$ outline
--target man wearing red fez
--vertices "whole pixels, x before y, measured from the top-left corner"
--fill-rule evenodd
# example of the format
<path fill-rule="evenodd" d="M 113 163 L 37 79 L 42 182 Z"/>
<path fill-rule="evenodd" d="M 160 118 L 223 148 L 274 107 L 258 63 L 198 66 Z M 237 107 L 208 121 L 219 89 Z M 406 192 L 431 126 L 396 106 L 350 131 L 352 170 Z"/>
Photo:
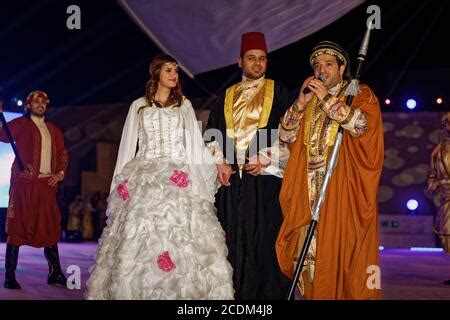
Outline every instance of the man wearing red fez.
<path fill-rule="evenodd" d="M 26 168 L 24 172 L 20 170 L 17 159 L 13 163 L 11 171 L 10 195 L 7 213 L 6 232 L 8 236 L 5 263 L 5 278 L 4 287 L 10 289 L 21 289 L 20 285 L 16 280 L 15 275 L 20 245 L 29 245 L 35 247 L 44 247 L 44 253 L 49 266 L 48 284 L 66 286 L 66 278 L 63 273 L 60 266 L 57 243 L 61 235 L 61 229 L 60 225 L 61 217 L 56 199 L 57 183 L 63 180 L 68 162 L 68 155 L 65 147 L 63 134 L 56 126 L 45 119 L 45 114 L 49 101 L 47 94 L 41 91 L 32 91 L 26 99 L 26 114 L 9 122 L 8 126 L 17 148 L 20 157 Z M 0 130 L 0 141 L 7 143 L 10 142 L 4 130 Z"/>
<path fill-rule="evenodd" d="M 271 144 L 278 141 L 277 130 L 280 119 L 289 105 L 287 90 L 278 83 L 265 77 L 267 66 L 267 49 L 264 34 L 259 32 L 250 32 L 242 35 L 240 55 L 237 63 L 242 70 L 242 80 L 228 88 L 218 97 L 210 112 L 207 128 L 220 130 L 221 135 L 207 145 L 215 152 L 223 155 L 223 163 L 217 165 L 221 186 L 216 196 L 216 205 L 218 217 L 226 233 L 230 262 L 233 267 L 233 276 L 236 299 L 283 299 L 287 292 L 288 280 L 281 272 L 276 258 L 275 243 L 281 223 L 281 211 L 278 199 L 279 191 L 281 186 L 280 161 L 272 159 L 272 155 L 277 154 L 276 145 Z"/>

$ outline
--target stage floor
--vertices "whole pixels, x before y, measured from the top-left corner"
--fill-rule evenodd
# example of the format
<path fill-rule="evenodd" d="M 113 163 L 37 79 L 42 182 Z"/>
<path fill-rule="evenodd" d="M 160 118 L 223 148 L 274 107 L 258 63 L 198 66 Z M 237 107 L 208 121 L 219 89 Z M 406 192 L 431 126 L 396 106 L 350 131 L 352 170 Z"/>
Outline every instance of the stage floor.
<path fill-rule="evenodd" d="M 415 252 L 405 249 L 386 249 L 381 252 L 382 295 L 384 300 L 450 300 L 450 286 L 442 285 L 443 280 L 450 279 L 450 257 L 443 252 Z M 26 246 L 20 247 L 19 262 L 16 277 L 22 286 L 22 290 L 11 290 L 3 288 L 4 272 L 4 261 L 5 243 L 0 243 L 0 278 L 1 282 L 0 295 L 0 300 L 12 299 L 23 300 L 82 300 L 85 289 L 85 283 L 88 277 L 88 269 L 93 263 L 93 256 L 97 244 L 92 242 L 79 244 L 69 243 L 59 243 L 59 250 L 62 264 L 64 269 L 71 265 L 79 266 L 81 273 L 81 288 L 69 290 L 65 288 L 49 286 L 46 282 L 48 267 L 42 250 Z"/>

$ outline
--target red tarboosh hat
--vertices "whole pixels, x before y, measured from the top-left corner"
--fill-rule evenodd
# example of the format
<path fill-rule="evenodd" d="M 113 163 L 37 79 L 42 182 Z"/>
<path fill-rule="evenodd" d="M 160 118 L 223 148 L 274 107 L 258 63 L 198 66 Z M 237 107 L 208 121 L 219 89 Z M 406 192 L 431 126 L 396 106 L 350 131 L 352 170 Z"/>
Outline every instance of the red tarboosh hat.
<path fill-rule="evenodd" d="M 241 55 L 243 55 L 246 51 L 256 49 L 262 50 L 266 52 L 267 54 L 267 48 L 264 34 L 260 32 L 249 32 L 242 35 L 241 44 Z"/>

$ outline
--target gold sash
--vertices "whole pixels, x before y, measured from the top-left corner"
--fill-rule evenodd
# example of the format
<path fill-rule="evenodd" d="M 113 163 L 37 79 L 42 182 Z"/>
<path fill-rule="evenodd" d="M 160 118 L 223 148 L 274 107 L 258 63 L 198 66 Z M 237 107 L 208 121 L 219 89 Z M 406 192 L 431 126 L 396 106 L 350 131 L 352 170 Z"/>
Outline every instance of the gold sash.
<path fill-rule="evenodd" d="M 321 109 L 317 107 L 317 98 L 315 95 L 308 103 L 305 112 L 305 117 L 304 121 L 305 125 L 304 132 L 304 143 L 307 147 L 307 152 L 308 160 L 309 162 L 309 157 L 313 150 L 311 149 L 318 146 L 312 146 L 311 135 L 315 133 L 311 130 L 322 130 L 323 132 L 318 133 L 319 137 L 315 143 L 319 143 L 324 134 L 326 134 L 326 130 L 330 130 L 325 144 L 324 153 L 325 159 L 326 161 L 326 150 L 328 146 L 333 146 L 339 127 L 339 123 L 331 119 L 331 126 L 328 128 L 322 128 L 324 121 L 328 118 L 325 115 L 319 119 L 319 123 L 315 123 L 314 120 L 317 111 L 318 112 L 325 113 Z M 342 102 L 345 97 L 344 93 L 345 93 L 347 85 L 344 85 L 340 91 L 337 96 Z"/>
<path fill-rule="evenodd" d="M 226 132 L 227 136 L 233 139 L 235 138 L 235 128 L 233 116 L 234 97 L 237 83 L 226 90 L 224 106 L 224 111 L 226 126 Z M 260 117 L 258 124 L 258 128 L 262 128 L 267 126 L 268 120 L 270 116 L 274 95 L 274 81 L 270 79 L 266 79 L 265 82 L 264 95 L 263 104 Z"/>

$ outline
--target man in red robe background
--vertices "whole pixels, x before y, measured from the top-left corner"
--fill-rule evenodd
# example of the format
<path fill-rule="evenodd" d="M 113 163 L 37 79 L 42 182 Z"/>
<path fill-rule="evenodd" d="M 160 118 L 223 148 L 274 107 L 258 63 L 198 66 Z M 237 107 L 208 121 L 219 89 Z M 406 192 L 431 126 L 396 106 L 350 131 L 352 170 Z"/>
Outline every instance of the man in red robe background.
<path fill-rule="evenodd" d="M 56 199 L 57 183 L 63 180 L 68 162 L 68 155 L 65 147 L 63 134 L 56 126 L 45 119 L 45 114 L 49 101 L 47 94 L 41 91 L 32 91 L 26 99 L 26 114 L 8 123 L 8 127 L 15 142 L 18 153 L 25 167 L 24 171 L 20 170 L 17 157 L 12 165 L 8 207 L 7 212 L 6 231 L 8 235 L 5 262 L 5 278 L 4 287 L 11 289 L 21 289 L 20 285 L 15 278 L 15 271 L 17 266 L 19 249 L 20 245 L 29 245 L 35 247 L 44 247 L 44 253 L 49 266 L 48 284 L 66 286 L 66 278 L 61 270 L 59 259 L 57 243 L 61 235 L 61 215 Z M 0 127 L 0 142 L 10 143 L 3 127 Z M 0 104 L 0 112 L 4 111 Z"/>

